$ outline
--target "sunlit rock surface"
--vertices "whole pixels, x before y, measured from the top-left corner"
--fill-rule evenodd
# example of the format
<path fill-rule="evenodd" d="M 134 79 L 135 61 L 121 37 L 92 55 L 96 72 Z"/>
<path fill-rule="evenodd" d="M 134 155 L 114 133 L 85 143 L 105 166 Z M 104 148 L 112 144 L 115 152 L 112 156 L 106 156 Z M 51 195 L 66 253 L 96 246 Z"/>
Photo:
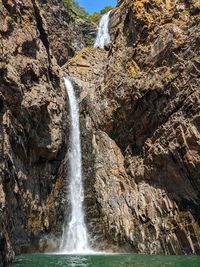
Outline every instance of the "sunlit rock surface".
<path fill-rule="evenodd" d="M 91 148 L 85 147 L 86 182 L 88 215 L 88 222 L 94 236 L 104 236 L 103 240 L 130 251 L 148 253 L 183 254 L 200 253 L 199 217 L 200 133 L 200 126 L 199 99 L 200 95 L 199 82 L 199 5 L 198 1 L 191 3 L 180 1 L 175 5 L 173 1 L 121 1 L 113 11 L 111 21 L 112 45 L 105 50 L 95 49 L 85 49 L 63 67 L 79 86 L 84 86 L 80 96 L 82 114 L 83 134 L 83 143 L 87 142 Z M 90 171 L 88 175 L 89 158 L 90 160 Z"/>
<path fill-rule="evenodd" d="M 0 264 L 10 262 L 16 253 L 33 249 L 45 251 L 47 244 L 54 250 L 58 244 L 58 238 L 61 234 L 64 216 L 68 214 L 68 206 L 65 199 L 68 184 L 66 157 L 69 124 L 68 115 L 68 103 L 62 80 L 64 70 L 73 80 L 80 103 L 81 130 L 83 162 L 83 176 L 85 184 L 85 201 L 87 226 L 93 241 L 92 247 L 112 251 L 130 251 L 146 253 L 185 254 L 200 253 L 200 220 L 199 216 L 200 202 L 200 110 L 199 67 L 200 69 L 199 1 L 173 1 L 129 0 L 119 1 L 118 6 L 112 12 L 110 29 L 112 43 L 103 49 L 85 48 L 79 51 L 83 46 L 81 35 L 67 35 L 66 44 L 64 40 L 66 25 L 59 28 L 61 33 L 52 30 L 54 23 L 54 6 L 46 10 L 39 7 L 35 0 L 18 1 L 1 0 L 0 5 L 0 78 L 0 116 L 1 120 L 0 135 L 1 153 L 0 164 Z M 85 25 L 91 46 L 91 35 L 94 30 L 88 30 Z M 60 13 L 60 9 L 55 9 L 55 16 Z M 58 26 L 62 24 L 63 19 L 61 15 Z M 61 69 L 57 66 L 66 63 Z"/>

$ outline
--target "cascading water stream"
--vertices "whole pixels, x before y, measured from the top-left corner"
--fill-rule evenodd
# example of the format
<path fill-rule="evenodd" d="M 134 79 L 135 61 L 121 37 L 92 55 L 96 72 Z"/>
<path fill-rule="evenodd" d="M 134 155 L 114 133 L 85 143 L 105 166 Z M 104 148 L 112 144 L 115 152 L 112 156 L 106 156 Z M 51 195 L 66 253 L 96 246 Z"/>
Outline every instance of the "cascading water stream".
<path fill-rule="evenodd" d="M 79 115 L 79 109 L 74 90 L 71 80 L 65 77 L 64 80 L 69 100 L 71 122 L 70 137 L 70 148 L 68 152 L 69 156 L 69 163 L 70 185 L 70 191 L 71 213 L 70 221 L 64 229 L 61 242 L 59 253 L 66 254 L 90 254 L 97 253 L 90 249 L 88 239 L 88 235 L 86 225 L 84 219 L 83 203 L 84 199 L 84 194 L 82 178 L 81 145 L 80 138 Z M 111 39 L 109 33 L 109 22 L 111 10 L 109 12 L 102 16 L 99 25 L 97 37 L 95 42 L 94 47 L 99 48 L 104 48 L 104 46 L 110 43 Z"/>
<path fill-rule="evenodd" d="M 109 24 L 111 11 L 109 11 L 109 12 L 103 15 L 101 19 L 99 24 L 97 36 L 95 41 L 94 48 L 102 48 L 111 42 L 111 40 L 109 32 Z"/>
<path fill-rule="evenodd" d="M 88 235 L 86 225 L 84 219 L 83 203 L 84 199 L 84 192 L 82 178 L 82 172 L 81 149 L 80 135 L 79 116 L 79 107 L 76 98 L 73 86 L 71 82 L 68 78 L 64 78 L 66 88 L 69 99 L 70 113 L 71 120 L 70 139 L 70 147 L 68 152 L 69 158 L 70 191 L 71 213 L 70 220 L 68 224 L 64 229 L 60 247 L 60 253 L 69 254 L 82 254 L 90 252 L 88 241 Z"/>

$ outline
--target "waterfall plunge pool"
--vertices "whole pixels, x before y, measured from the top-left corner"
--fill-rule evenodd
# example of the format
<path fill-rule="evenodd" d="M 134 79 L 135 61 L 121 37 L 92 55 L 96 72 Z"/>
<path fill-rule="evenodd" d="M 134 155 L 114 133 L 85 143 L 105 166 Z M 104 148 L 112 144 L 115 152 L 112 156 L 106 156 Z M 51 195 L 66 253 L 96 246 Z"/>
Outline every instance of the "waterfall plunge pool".
<path fill-rule="evenodd" d="M 128 254 L 109 254 L 81 256 L 71 255 L 65 255 L 31 254 L 25 254 L 17 257 L 15 263 L 11 266 L 16 267 L 200 267 L 200 256 L 154 256 L 150 255 Z"/>

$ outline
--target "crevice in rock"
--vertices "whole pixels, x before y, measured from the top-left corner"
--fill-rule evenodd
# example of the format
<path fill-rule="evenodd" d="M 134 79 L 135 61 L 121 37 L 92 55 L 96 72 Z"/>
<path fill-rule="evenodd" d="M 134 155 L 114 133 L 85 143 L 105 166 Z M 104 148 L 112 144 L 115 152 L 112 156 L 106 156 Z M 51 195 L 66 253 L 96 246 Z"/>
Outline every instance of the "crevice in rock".
<path fill-rule="evenodd" d="M 40 34 L 40 36 L 39 36 L 46 50 L 48 58 L 48 72 L 49 80 L 52 81 L 52 85 L 54 85 L 54 76 L 52 72 L 51 65 L 51 60 L 50 47 L 48 37 L 48 35 L 43 26 L 43 22 L 44 24 L 42 17 L 40 13 L 40 10 L 35 0 L 31 0 L 33 5 L 35 15 L 37 26 L 37 28 Z"/>
<path fill-rule="evenodd" d="M 4 6 L 7 10 L 9 13 L 13 13 L 15 11 L 16 7 L 16 1 L 14 1 L 2 0 L 2 2 Z"/>

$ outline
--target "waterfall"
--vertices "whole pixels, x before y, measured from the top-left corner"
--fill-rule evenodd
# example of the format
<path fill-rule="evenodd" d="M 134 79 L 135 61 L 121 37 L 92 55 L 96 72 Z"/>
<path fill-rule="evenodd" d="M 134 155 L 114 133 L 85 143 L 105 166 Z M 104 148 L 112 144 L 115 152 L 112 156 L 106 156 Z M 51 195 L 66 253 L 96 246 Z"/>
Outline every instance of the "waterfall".
<path fill-rule="evenodd" d="M 81 150 L 80 134 L 79 117 L 79 107 L 76 98 L 73 86 L 71 82 L 68 78 L 64 78 L 66 88 L 69 99 L 70 113 L 71 120 L 70 139 L 70 147 L 68 152 L 69 158 L 70 191 L 71 212 L 71 216 L 68 224 L 64 229 L 60 247 L 60 252 L 65 254 L 78 254 L 87 253 L 89 250 L 87 228 L 84 219 L 83 203 L 84 199 L 84 192 L 82 178 L 82 173 Z"/>
<path fill-rule="evenodd" d="M 110 15 L 111 11 L 109 11 L 109 12 L 103 15 L 101 19 L 99 24 L 97 36 L 95 41 L 94 48 L 105 48 L 103 47 L 111 42 L 111 40 L 109 32 L 109 27 Z"/>

